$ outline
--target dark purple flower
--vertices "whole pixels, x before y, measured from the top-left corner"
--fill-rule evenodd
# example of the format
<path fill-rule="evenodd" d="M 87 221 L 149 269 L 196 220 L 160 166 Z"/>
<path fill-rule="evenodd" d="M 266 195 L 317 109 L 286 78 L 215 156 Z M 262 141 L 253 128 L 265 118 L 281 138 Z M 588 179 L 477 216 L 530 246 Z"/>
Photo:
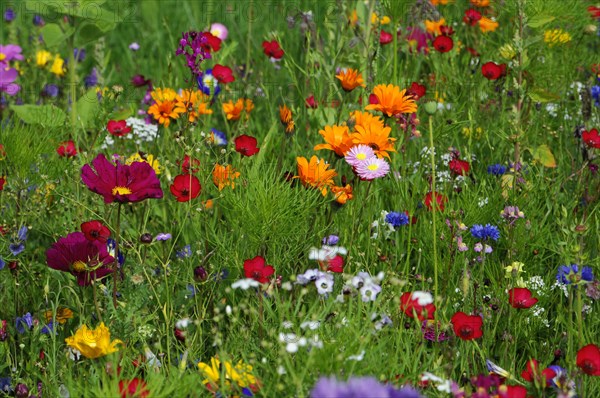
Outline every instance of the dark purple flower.
<path fill-rule="evenodd" d="M 143 75 L 139 75 L 140 74 L 133 76 L 133 78 L 131 80 L 132 85 L 135 87 L 142 87 L 148 85 L 150 82 L 150 80 L 145 78 Z"/>
<path fill-rule="evenodd" d="M 39 15 L 35 15 L 33 18 L 33 24 L 40 27 L 45 25 L 45 22 L 43 18 Z"/>
<path fill-rule="evenodd" d="M 15 18 L 15 13 L 13 9 L 9 8 L 5 11 L 4 16 L 4 18 L 6 22 L 10 22 L 14 20 Z"/>
<path fill-rule="evenodd" d="M 85 58 L 86 54 L 85 49 L 81 48 L 74 48 L 73 52 L 74 54 L 74 58 L 76 62 L 82 62 Z"/>
<path fill-rule="evenodd" d="M 86 88 L 89 88 L 97 85 L 98 84 L 98 80 L 97 71 L 95 67 L 93 67 L 89 75 L 84 78 L 84 83 Z"/>
<path fill-rule="evenodd" d="M 46 84 L 43 89 L 42 94 L 43 95 L 49 97 L 56 98 L 59 94 L 59 88 L 57 85 L 51 84 Z"/>
<path fill-rule="evenodd" d="M 44 334 L 52 334 L 54 331 L 54 325 L 52 321 L 49 322 L 49 323 L 42 328 L 41 333 Z"/>
<path fill-rule="evenodd" d="M 31 330 L 33 327 L 33 319 L 32 315 L 28 312 L 22 317 L 17 317 L 16 320 L 16 330 L 21 334 L 25 333 L 26 329 Z"/>
<path fill-rule="evenodd" d="M 159 199 L 163 197 L 163 192 L 160 186 L 160 182 L 154 170 L 151 165 L 145 162 L 135 162 L 130 165 L 123 165 L 117 160 L 116 165 L 107 160 L 104 154 L 99 154 L 92 162 L 93 167 L 87 164 L 82 167 L 81 176 L 82 180 L 91 191 L 103 196 L 105 203 L 111 203 L 115 201 L 121 203 L 134 202 L 138 202 L 148 198 L 154 198 Z"/>
<path fill-rule="evenodd" d="M 220 48 L 221 40 L 209 32 L 203 32 L 191 31 L 182 33 L 182 38 L 179 43 L 179 47 L 176 51 L 176 55 L 185 55 L 186 59 L 186 65 L 195 76 L 203 75 L 200 69 L 200 65 L 203 60 L 211 58 L 211 51 L 218 51 Z"/>
<path fill-rule="evenodd" d="M 75 232 L 61 238 L 46 251 L 47 263 L 50 268 L 70 273 L 77 277 L 79 286 L 89 286 L 93 280 L 102 278 L 112 272 L 111 266 L 114 261 L 113 257 L 108 254 L 107 245 L 97 240 L 92 241 L 88 240 L 82 232 Z"/>
<path fill-rule="evenodd" d="M 8 337 L 7 323 L 6 320 L 1 320 L 0 323 L 0 342 L 1 342 L 5 341 Z M 1 392 L 1 388 L 0 390 Z"/>
<path fill-rule="evenodd" d="M 323 245 L 334 246 L 338 244 L 339 240 L 339 236 L 335 235 L 330 235 L 322 239 L 322 243 Z"/>

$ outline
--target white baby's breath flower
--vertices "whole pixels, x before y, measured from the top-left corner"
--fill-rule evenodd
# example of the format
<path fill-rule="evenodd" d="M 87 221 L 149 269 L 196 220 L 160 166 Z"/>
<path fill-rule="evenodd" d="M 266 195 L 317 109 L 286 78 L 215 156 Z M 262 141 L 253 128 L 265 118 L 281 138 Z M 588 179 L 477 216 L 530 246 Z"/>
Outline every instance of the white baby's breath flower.
<path fill-rule="evenodd" d="M 246 290 L 252 287 L 257 287 L 261 286 L 259 282 L 251 278 L 244 278 L 246 279 L 241 279 L 234 282 L 231 286 L 234 290 L 239 288 L 243 290 Z"/>

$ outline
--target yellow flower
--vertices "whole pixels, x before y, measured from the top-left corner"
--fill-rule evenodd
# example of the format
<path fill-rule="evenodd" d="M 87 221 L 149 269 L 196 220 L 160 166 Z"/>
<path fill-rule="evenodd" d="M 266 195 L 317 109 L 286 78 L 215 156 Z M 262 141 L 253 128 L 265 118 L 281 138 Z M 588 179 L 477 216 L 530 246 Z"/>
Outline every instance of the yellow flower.
<path fill-rule="evenodd" d="M 388 16 L 384 16 L 380 19 L 377 15 L 376 13 L 372 13 L 371 18 L 371 24 L 374 25 L 380 24 L 383 25 L 389 24 L 391 21 L 391 20 Z"/>
<path fill-rule="evenodd" d="M 504 276 L 507 278 L 516 277 L 520 275 L 523 271 L 523 266 L 524 268 L 525 264 L 517 261 L 514 261 L 511 265 L 504 267 L 506 275 Z"/>
<path fill-rule="evenodd" d="M 55 318 L 57 322 L 61 324 L 65 323 L 67 319 L 72 319 L 73 317 L 73 312 L 71 309 L 64 307 L 58 307 L 57 310 Z M 46 322 L 51 322 L 53 318 L 53 314 L 52 310 L 48 310 L 44 312 L 44 316 L 46 320 Z"/>
<path fill-rule="evenodd" d="M 297 157 L 297 167 L 298 175 L 293 178 L 299 178 L 303 186 L 315 188 L 320 190 L 323 196 L 325 196 L 327 192 L 327 187 L 332 186 L 333 184 L 333 179 L 337 174 L 334 169 L 328 170 L 329 165 L 322 159 L 318 159 L 316 155 L 310 159 L 310 163 L 305 157 Z"/>
<path fill-rule="evenodd" d="M 144 162 L 149 164 L 154 170 L 156 174 L 160 174 L 162 169 L 162 168 L 158 160 L 153 158 L 155 157 L 151 154 L 143 154 L 139 152 L 129 157 L 126 161 L 126 165 L 130 165 L 135 162 Z"/>
<path fill-rule="evenodd" d="M 560 29 L 549 30 L 545 31 L 544 36 L 544 42 L 548 44 L 550 48 L 558 44 L 564 44 L 571 41 L 571 35 L 567 32 Z"/>
<path fill-rule="evenodd" d="M 334 76 L 341 81 L 342 86 L 345 91 L 349 92 L 359 86 L 365 87 L 362 75 L 356 70 L 349 68 L 343 69 L 338 75 Z"/>
<path fill-rule="evenodd" d="M 328 149 L 334 151 L 339 156 L 344 157 L 353 145 L 351 136 L 347 126 L 340 126 L 334 125 L 332 126 L 325 126 L 325 130 L 320 130 L 319 134 L 325 139 L 326 143 L 314 146 L 314 150 Z"/>
<path fill-rule="evenodd" d="M 40 50 L 36 52 L 36 65 L 40 67 L 45 67 L 47 63 L 48 63 L 52 56 L 53 55 L 49 52 L 45 50 Z"/>
<path fill-rule="evenodd" d="M 499 48 L 499 52 L 502 57 L 508 60 L 512 60 L 516 55 L 516 51 L 513 46 L 509 43 L 507 43 Z"/>
<path fill-rule="evenodd" d="M 462 132 L 466 139 L 467 138 L 472 137 L 476 139 L 477 139 L 481 138 L 483 131 L 481 127 L 478 127 L 474 129 L 474 130 L 468 127 L 463 127 Z"/>
<path fill-rule="evenodd" d="M 227 186 L 231 186 L 233 190 L 235 186 L 234 180 L 240 176 L 240 173 L 235 170 L 231 165 L 224 166 L 216 164 L 214 169 L 212 173 L 213 177 L 213 182 L 218 188 L 220 192 L 223 189 Z"/>
<path fill-rule="evenodd" d="M 229 385 L 231 380 L 234 382 L 240 387 L 244 388 L 257 383 L 255 376 L 251 372 L 253 368 L 250 364 L 244 364 L 241 359 L 234 367 L 230 361 L 221 361 L 216 357 L 212 357 L 210 361 L 210 365 L 201 361 L 198 365 L 199 369 L 203 374 L 207 378 L 201 383 L 206 384 L 210 384 L 218 388 L 222 369 L 224 368 L 225 372 L 224 377 L 225 377 L 224 384 Z"/>
<path fill-rule="evenodd" d="M 59 55 L 55 55 L 54 61 L 51 67 L 50 72 L 54 74 L 59 77 L 64 76 L 65 72 L 64 65 L 64 61 Z"/>
<path fill-rule="evenodd" d="M 220 378 L 220 361 L 216 357 L 212 357 L 210 361 L 211 365 L 201 362 L 198 364 L 199 370 L 203 373 L 206 378 L 201 382 L 204 384 L 210 384 L 217 385 Z"/>
<path fill-rule="evenodd" d="M 498 28 L 499 24 L 499 23 L 491 19 L 486 17 L 482 17 L 478 22 L 480 29 L 482 33 L 492 32 L 496 30 Z"/>
<path fill-rule="evenodd" d="M 89 359 L 97 358 L 118 351 L 117 344 L 123 344 L 123 341 L 116 339 L 110 342 L 110 332 L 103 322 L 94 330 L 89 329 L 86 325 L 82 325 L 76 332 L 75 335 L 64 340 L 68 346 L 79 351 L 84 356 Z"/>
<path fill-rule="evenodd" d="M 369 105 L 364 108 L 367 110 L 377 110 L 383 112 L 389 117 L 393 116 L 400 113 L 414 113 L 417 109 L 417 105 L 410 95 L 406 95 L 406 89 L 402 90 L 397 86 L 391 84 L 387 85 L 382 84 L 376 86 L 373 90 L 374 95 L 377 97 L 378 103 Z"/>
<path fill-rule="evenodd" d="M 425 20 L 425 23 L 426 31 L 433 34 L 437 36 L 441 34 L 441 30 L 440 28 L 445 24 L 445 20 L 446 19 L 442 18 L 437 21 Z"/>

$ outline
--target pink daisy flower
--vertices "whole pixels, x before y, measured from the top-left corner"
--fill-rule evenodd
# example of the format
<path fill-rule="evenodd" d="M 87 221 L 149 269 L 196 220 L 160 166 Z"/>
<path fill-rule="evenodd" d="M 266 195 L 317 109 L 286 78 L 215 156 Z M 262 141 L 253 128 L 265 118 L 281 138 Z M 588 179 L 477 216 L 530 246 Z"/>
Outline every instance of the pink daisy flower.
<path fill-rule="evenodd" d="M 369 181 L 374 179 L 383 177 L 389 173 L 390 167 L 388 163 L 384 159 L 376 157 L 369 158 L 365 161 L 360 163 L 355 167 L 355 171 L 358 176 L 363 180 Z"/>
<path fill-rule="evenodd" d="M 352 147 L 345 156 L 345 160 L 353 167 L 357 167 L 358 165 L 375 156 L 375 154 L 372 148 L 364 144 L 360 144 Z"/>

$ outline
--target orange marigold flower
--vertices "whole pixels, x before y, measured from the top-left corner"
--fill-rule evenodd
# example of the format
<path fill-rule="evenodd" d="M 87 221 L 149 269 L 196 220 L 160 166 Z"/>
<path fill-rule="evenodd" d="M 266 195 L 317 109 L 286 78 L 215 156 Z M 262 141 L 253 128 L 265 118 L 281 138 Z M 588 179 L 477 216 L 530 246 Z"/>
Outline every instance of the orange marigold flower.
<path fill-rule="evenodd" d="M 345 187 L 339 186 L 333 186 L 332 185 L 331 190 L 335 197 L 336 202 L 343 205 L 344 204 L 349 200 L 353 200 L 353 190 L 351 185 L 347 184 Z"/>
<path fill-rule="evenodd" d="M 344 157 L 353 145 L 349 130 L 347 126 L 340 126 L 335 125 L 331 126 L 325 126 L 324 130 L 320 130 L 319 134 L 325 139 L 326 143 L 314 146 L 314 150 L 318 150 L 325 149 L 332 150 L 339 156 Z"/>
<path fill-rule="evenodd" d="M 293 120 L 293 118 L 291 110 L 284 104 L 283 106 L 279 106 L 279 111 L 280 119 L 281 123 L 285 126 L 285 129 L 286 133 L 291 134 L 294 132 L 295 127 L 295 123 Z"/>
<path fill-rule="evenodd" d="M 200 91 L 182 90 L 181 94 L 177 95 L 176 100 L 176 110 L 181 110 L 181 113 L 187 113 L 189 122 L 195 122 L 199 115 L 206 114 L 212 114 L 213 110 L 206 108 L 209 106 L 208 101 L 208 97 Z"/>
<path fill-rule="evenodd" d="M 431 33 L 437 36 L 441 34 L 441 27 L 445 24 L 445 20 L 446 19 L 442 18 L 437 21 L 425 20 L 425 25 L 427 33 Z"/>
<path fill-rule="evenodd" d="M 66 319 L 72 319 L 73 317 L 73 312 L 71 309 L 64 307 L 58 307 L 57 309 L 55 318 L 58 323 L 63 324 L 68 320 Z M 54 315 L 52 311 L 53 310 L 48 310 L 44 312 L 44 316 L 46 320 L 47 324 L 53 320 Z"/>
<path fill-rule="evenodd" d="M 351 136 L 354 144 L 357 145 L 362 144 L 371 147 L 375 153 L 380 158 L 384 156 L 389 159 L 389 154 L 386 152 L 396 152 L 394 146 L 395 138 L 388 137 L 391 131 L 391 127 L 385 127 L 376 120 L 373 120 L 369 125 L 355 125 L 355 131 Z"/>
<path fill-rule="evenodd" d="M 470 2 L 473 6 L 478 7 L 488 7 L 490 4 L 490 0 L 470 0 Z"/>
<path fill-rule="evenodd" d="M 355 69 L 348 68 L 343 70 L 337 75 L 335 77 L 341 81 L 342 86 L 345 91 L 349 92 L 359 86 L 365 87 L 362 75 Z"/>
<path fill-rule="evenodd" d="M 372 124 L 377 124 L 381 128 L 385 127 L 384 123 L 380 116 L 374 115 L 368 112 L 355 111 L 350 114 L 350 119 L 349 124 L 350 122 L 354 126 L 354 130 L 356 130 L 356 126 L 361 126 L 366 128 Z"/>
<path fill-rule="evenodd" d="M 168 127 L 172 119 L 174 120 L 178 118 L 185 110 L 181 108 L 176 108 L 176 104 L 175 101 L 177 96 L 174 90 L 170 89 L 163 89 L 157 88 L 150 94 L 155 101 L 155 102 L 148 110 L 148 114 L 152 115 L 158 123 Z"/>
<path fill-rule="evenodd" d="M 413 113 L 417 111 L 417 106 L 411 95 L 405 95 L 406 89 L 402 90 L 397 86 L 390 84 L 386 86 L 382 84 L 375 87 L 373 91 L 374 94 L 377 99 L 377 103 L 368 105 L 364 108 L 367 110 L 377 110 L 382 112 L 389 117 L 403 113 Z"/>
<path fill-rule="evenodd" d="M 213 183 L 217 186 L 220 191 L 227 186 L 231 186 L 233 190 L 235 186 L 234 180 L 240 176 L 240 173 L 235 170 L 231 165 L 224 166 L 216 164 L 214 169 L 212 173 L 213 177 Z"/>
<path fill-rule="evenodd" d="M 496 30 L 498 28 L 499 24 L 499 23 L 493 20 L 486 17 L 483 17 L 478 21 L 479 27 L 482 33 L 492 32 Z"/>
<path fill-rule="evenodd" d="M 254 107 L 252 100 L 248 99 L 245 100 L 240 98 L 234 104 L 231 100 L 228 102 L 222 104 L 223 110 L 226 114 L 227 120 L 236 120 L 240 119 L 242 111 L 246 110 L 247 118 Z"/>
<path fill-rule="evenodd" d="M 333 186 L 333 179 L 337 174 L 334 169 L 328 170 L 329 165 L 322 159 L 318 159 L 316 155 L 311 157 L 310 162 L 305 157 L 297 157 L 297 167 L 298 175 L 293 178 L 299 178 L 303 186 L 315 188 L 320 190 L 323 196 L 325 196 L 327 192 L 327 187 Z"/>

